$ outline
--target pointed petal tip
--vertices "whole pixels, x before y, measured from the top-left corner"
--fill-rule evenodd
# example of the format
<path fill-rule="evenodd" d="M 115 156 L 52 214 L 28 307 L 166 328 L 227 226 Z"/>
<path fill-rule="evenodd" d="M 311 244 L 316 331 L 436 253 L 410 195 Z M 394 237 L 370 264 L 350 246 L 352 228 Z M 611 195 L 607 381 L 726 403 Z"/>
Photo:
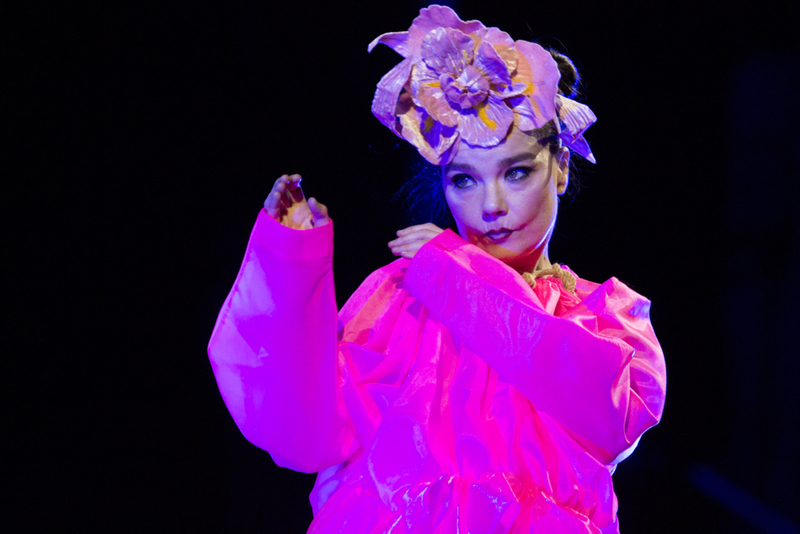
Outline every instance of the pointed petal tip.
<path fill-rule="evenodd" d="M 409 52 L 408 47 L 408 42 L 409 34 L 406 30 L 402 32 L 390 32 L 382 34 L 369 43 L 368 48 L 368 54 L 379 44 L 382 43 L 388 46 L 404 57 L 408 57 Z"/>

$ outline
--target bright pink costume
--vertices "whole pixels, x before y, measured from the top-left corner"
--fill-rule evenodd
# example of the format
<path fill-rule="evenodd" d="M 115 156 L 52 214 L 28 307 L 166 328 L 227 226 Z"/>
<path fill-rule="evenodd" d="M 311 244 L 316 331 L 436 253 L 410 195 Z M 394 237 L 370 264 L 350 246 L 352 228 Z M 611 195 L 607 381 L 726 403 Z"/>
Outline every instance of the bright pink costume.
<path fill-rule="evenodd" d="M 372 273 L 337 314 L 332 271 L 332 224 L 309 230 L 286 229 L 262 211 L 254 228 L 239 275 L 221 311 L 208 350 L 221 393 L 240 430 L 254 444 L 268 451 L 278 465 L 305 472 L 320 472 L 311 499 L 315 517 L 309 533 L 618 533 L 617 508 L 611 477 L 614 466 L 631 452 L 643 432 L 660 421 L 666 386 L 664 359 L 648 318 L 649 302 L 614 278 L 600 285 L 579 279 L 574 296 L 555 278 L 539 279 L 533 290 L 518 273 L 448 230 L 422 247 L 413 260 L 400 259 Z"/>

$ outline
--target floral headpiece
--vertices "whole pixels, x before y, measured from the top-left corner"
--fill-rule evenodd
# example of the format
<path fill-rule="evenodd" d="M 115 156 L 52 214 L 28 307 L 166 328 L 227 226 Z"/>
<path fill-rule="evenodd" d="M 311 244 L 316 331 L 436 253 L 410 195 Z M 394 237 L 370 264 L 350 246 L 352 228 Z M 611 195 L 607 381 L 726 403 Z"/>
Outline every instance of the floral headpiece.
<path fill-rule="evenodd" d="M 377 118 L 399 136 L 414 145 L 423 157 L 433 164 L 444 165 L 451 162 L 462 140 L 471 146 L 490 147 L 497 145 L 508 135 L 512 123 L 524 132 L 540 128 L 558 116 L 564 126 L 555 121 L 564 144 L 593 163 L 595 159 L 582 133 L 597 120 L 589 107 L 558 94 L 559 69 L 551 54 L 537 44 L 525 41 L 513 41 L 508 34 L 496 28 L 487 28 L 478 20 L 463 22 L 452 9 L 446 6 L 432 5 L 422 10 L 407 32 L 384 33 L 369 44 L 369 52 L 379 43 L 386 44 L 405 58 L 380 80 L 373 100 L 372 111 Z"/>

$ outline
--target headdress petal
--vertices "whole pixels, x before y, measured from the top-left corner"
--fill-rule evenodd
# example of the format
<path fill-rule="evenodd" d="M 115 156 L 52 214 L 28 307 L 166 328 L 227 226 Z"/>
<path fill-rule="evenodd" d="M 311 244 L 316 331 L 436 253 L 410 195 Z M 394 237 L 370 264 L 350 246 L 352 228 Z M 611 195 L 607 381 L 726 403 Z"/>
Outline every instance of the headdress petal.
<path fill-rule="evenodd" d="M 521 95 L 507 99 L 514 111 L 514 123 L 517 128 L 523 131 L 530 131 L 536 128 L 535 124 L 536 118 L 532 103 L 528 97 L 523 95 Z"/>
<path fill-rule="evenodd" d="M 460 136 L 456 127 L 447 127 L 436 121 L 429 115 L 425 109 L 416 105 L 407 92 L 401 96 L 397 109 L 401 127 L 401 136 L 415 146 L 423 157 L 432 163 L 442 165 L 449 163 L 454 154 L 453 146 Z"/>
<path fill-rule="evenodd" d="M 470 145 L 485 147 L 489 147 L 497 145 L 507 136 L 509 129 L 513 122 L 513 112 L 502 99 L 495 95 L 490 94 L 487 101 L 476 107 L 464 111 L 459 118 L 459 132 L 463 140 Z"/>
<path fill-rule="evenodd" d="M 445 6 L 433 5 L 420 11 L 407 32 L 384 33 L 369 44 L 370 52 L 379 42 L 390 46 L 405 58 L 380 80 L 373 101 L 372 110 L 378 119 L 395 133 L 411 142 L 429 162 L 444 165 L 451 160 L 462 140 L 472 146 L 491 147 L 503 142 L 513 124 L 524 132 L 541 128 L 551 121 L 561 119 L 565 126 L 560 136 L 565 145 L 593 162 L 594 158 L 582 133 L 597 119 L 588 107 L 558 95 L 559 69 L 551 54 L 537 44 L 526 41 L 513 41 L 509 35 L 496 28 L 487 28 L 479 21 L 462 21 L 452 9 Z"/>
<path fill-rule="evenodd" d="M 371 52 L 377 44 L 382 43 L 388 46 L 404 57 L 408 57 L 409 53 L 408 43 L 409 39 L 409 32 L 406 31 L 402 32 L 396 32 L 384 33 L 372 41 L 368 46 L 368 52 Z"/>
<path fill-rule="evenodd" d="M 447 6 L 432 5 L 427 8 L 421 9 L 419 16 L 415 18 L 409 31 L 411 41 L 421 43 L 423 38 L 430 32 L 437 28 L 451 28 L 456 29 L 466 34 L 470 34 L 486 27 L 481 22 L 476 20 L 463 22 L 453 9 Z"/>
<path fill-rule="evenodd" d="M 478 48 L 474 61 L 475 65 L 489 80 L 493 84 L 500 87 L 501 91 L 511 88 L 512 82 L 505 62 L 490 44 L 486 42 L 482 42 Z"/>
<path fill-rule="evenodd" d="M 557 93 L 560 74 L 557 64 L 549 53 L 537 44 L 519 40 L 514 44 L 518 53 L 518 63 L 516 80 L 530 85 L 529 95 L 534 113 L 532 119 L 536 128 L 541 128 L 548 122 L 556 117 L 555 106 L 555 97 Z"/>
<path fill-rule="evenodd" d="M 557 95 L 555 101 L 558 111 L 558 116 L 564 124 L 564 128 L 559 135 L 564 144 L 591 162 L 596 164 L 596 161 L 583 134 L 589 127 L 597 121 L 597 118 L 590 108 L 584 104 L 577 102 L 562 95 Z"/>
<path fill-rule="evenodd" d="M 469 36 L 460 31 L 448 28 L 436 28 L 426 35 L 421 46 L 421 56 L 424 63 L 435 72 L 440 73 L 450 72 L 459 74 L 473 61 L 473 42 Z"/>
<path fill-rule="evenodd" d="M 416 64 L 412 69 L 411 80 L 411 86 L 412 90 L 411 95 L 417 105 L 423 107 L 438 121 L 447 126 L 457 126 L 459 112 L 451 106 L 444 93 L 440 79 L 437 77 L 435 72 L 428 68 L 424 63 Z"/>
<path fill-rule="evenodd" d="M 395 111 L 400 93 L 408 79 L 413 63 L 407 58 L 397 65 L 382 78 L 377 87 L 372 104 L 372 112 L 382 123 L 397 133 L 395 129 Z"/>

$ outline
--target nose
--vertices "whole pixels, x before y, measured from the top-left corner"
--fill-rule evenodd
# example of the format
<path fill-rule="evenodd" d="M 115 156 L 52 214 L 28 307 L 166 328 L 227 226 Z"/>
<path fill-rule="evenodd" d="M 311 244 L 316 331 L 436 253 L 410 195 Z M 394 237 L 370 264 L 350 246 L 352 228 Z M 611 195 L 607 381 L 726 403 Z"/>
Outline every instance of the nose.
<path fill-rule="evenodd" d="M 508 213 L 508 207 L 505 201 L 501 185 L 494 181 L 485 182 L 482 210 L 482 219 L 487 222 L 493 221 Z"/>

